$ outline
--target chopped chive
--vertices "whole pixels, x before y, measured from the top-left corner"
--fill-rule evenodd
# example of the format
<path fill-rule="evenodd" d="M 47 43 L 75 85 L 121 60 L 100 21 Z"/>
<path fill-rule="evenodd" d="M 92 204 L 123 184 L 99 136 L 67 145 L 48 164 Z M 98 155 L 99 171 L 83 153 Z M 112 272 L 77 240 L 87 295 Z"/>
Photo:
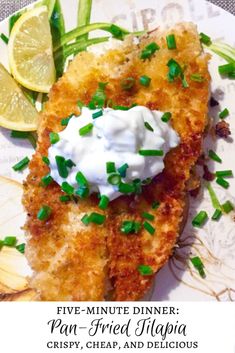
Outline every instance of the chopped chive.
<path fill-rule="evenodd" d="M 2 34 L 1 32 L 0 37 L 5 44 L 8 44 L 9 40 L 9 39 L 3 32 Z"/>
<path fill-rule="evenodd" d="M 63 191 L 69 195 L 73 195 L 74 191 L 74 187 L 67 182 L 63 182 L 61 186 L 62 191 Z"/>
<path fill-rule="evenodd" d="M 5 239 L 3 241 L 3 245 L 6 246 L 11 247 L 15 247 L 15 246 L 17 242 L 17 238 L 12 236 L 8 236 L 10 237 L 5 237 Z"/>
<path fill-rule="evenodd" d="M 132 191 L 136 194 L 139 194 L 139 196 L 142 192 L 142 184 L 143 184 L 141 180 L 139 179 L 135 179 L 134 181 L 133 179 L 133 183 L 134 191 Z"/>
<path fill-rule="evenodd" d="M 215 209 L 221 209 L 221 205 L 215 192 L 211 184 L 209 183 L 208 182 L 207 187 L 211 200 L 212 204 Z"/>
<path fill-rule="evenodd" d="M 201 43 L 202 43 L 208 46 L 212 44 L 212 42 L 211 38 L 207 35 L 201 32 L 200 35 L 200 39 Z"/>
<path fill-rule="evenodd" d="M 139 82 L 142 86 L 149 87 L 149 86 L 151 82 L 151 78 L 146 75 L 144 75 L 140 77 Z"/>
<path fill-rule="evenodd" d="M 159 208 L 160 204 L 160 202 L 156 201 L 155 200 L 152 204 L 152 209 L 154 209 L 154 210 L 158 208 Z"/>
<path fill-rule="evenodd" d="M 90 123 L 85 126 L 79 129 L 79 134 L 80 136 L 84 136 L 88 134 L 92 131 L 94 126 L 92 125 L 94 124 Z"/>
<path fill-rule="evenodd" d="M 123 90 L 127 90 L 127 91 L 132 89 L 134 87 L 135 83 L 135 79 L 133 77 L 129 77 L 124 79 L 121 81 L 121 86 Z"/>
<path fill-rule="evenodd" d="M 66 162 L 65 158 L 61 156 L 56 156 L 55 158 L 58 170 L 59 175 L 63 178 L 67 178 L 69 173 L 67 169 Z"/>
<path fill-rule="evenodd" d="M 4 244 L 3 240 L 0 240 L 0 251 L 4 245 Z"/>
<path fill-rule="evenodd" d="M 17 244 L 16 248 L 20 253 L 24 254 L 25 252 L 25 245 L 27 244 L 23 243 L 18 245 Z"/>
<path fill-rule="evenodd" d="M 133 193 L 135 192 L 135 188 L 134 184 L 122 183 L 119 184 L 119 189 L 118 189 L 120 193 L 126 194 Z"/>
<path fill-rule="evenodd" d="M 61 120 L 61 125 L 63 126 L 67 126 L 69 122 L 73 116 L 73 114 L 68 117 Z"/>
<path fill-rule="evenodd" d="M 155 52 L 161 48 L 156 44 L 158 43 L 152 42 L 143 49 L 140 55 L 141 60 L 150 59 L 152 55 L 154 55 Z"/>
<path fill-rule="evenodd" d="M 167 45 L 169 50 L 172 50 L 177 48 L 176 43 L 175 35 L 173 34 L 171 34 L 166 37 Z"/>
<path fill-rule="evenodd" d="M 82 199 L 84 199 L 88 197 L 89 195 L 89 188 L 87 186 L 83 185 L 81 186 L 76 190 L 75 194 L 78 196 Z"/>
<path fill-rule="evenodd" d="M 51 144 L 55 144 L 60 141 L 60 138 L 58 133 L 51 132 L 50 135 L 49 134 Z"/>
<path fill-rule="evenodd" d="M 179 77 L 182 73 L 182 69 L 178 62 L 173 59 L 170 59 L 167 64 L 168 68 L 169 68 L 168 77 L 169 82 L 173 82 L 175 79 L 175 78 Z"/>
<path fill-rule="evenodd" d="M 138 268 L 139 273 L 143 276 L 148 276 L 153 275 L 153 270 L 150 266 L 146 265 L 139 265 Z"/>
<path fill-rule="evenodd" d="M 10 134 L 11 138 L 27 139 L 29 134 L 29 132 L 19 131 L 13 131 L 15 130 L 11 131 L 11 136 Z"/>
<path fill-rule="evenodd" d="M 21 171 L 25 169 L 28 165 L 30 161 L 28 157 L 26 157 L 12 167 L 14 171 Z"/>
<path fill-rule="evenodd" d="M 155 216 L 146 212 L 143 212 L 142 215 L 142 217 L 151 221 L 153 221 L 155 217 L 153 217 Z"/>
<path fill-rule="evenodd" d="M 226 201 L 222 206 L 222 210 L 227 214 L 234 210 L 234 206 L 233 205 L 230 201 Z"/>
<path fill-rule="evenodd" d="M 222 159 L 212 150 L 209 150 L 208 156 L 213 160 L 219 163 L 222 163 Z"/>
<path fill-rule="evenodd" d="M 151 125 L 147 122 L 144 122 L 144 124 L 147 130 L 151 131 L 152 133 L 154 130 Z"/>
<path fill-rule="evenodd" d="M 191 262 L 195 268 L 195 270 L 196 268 L 202 278 L 205 278 L 206 276 L 204 269 L 204 265 L 201 260 L 198 256 L 195 257 L 190 259 Z"/>
<path fill-rule="evenodd" d="M 70 159 L 68 159 L 68 161 L 67 159 L 65 163 L 68 168 L 71 168 L 76 166 L 76 164 Z"/>
<path fill-rule="evenodd" d="M 50 161 L 48 157 L 44 156 L 43 155 L 42 160 L 46 165 L 50 165 Z"/>
<path fill-rule="evenodd" d="M 122 178 L 125 178 L 126 176 L 127 170 L 129 167 L 129 166 L 126 162 L 125 164 L 120 167 L 119 169 L 118 167 L 118 172 Z"/>
<path fill-rule="evenodd" d="M 106 220 L 106 216 L 98 213 L 93 212 L 95 213 L 91 213 L 89 217 L 89 223 L 94 223 L 98 225 L 100 225 L 104 224 L 105 220 Z"/>
<path fill-rule="evenodd" d="M 162 156 L 164 155 L 164 151 L 162 150 L 139 150 L 139 154 L 142 156 Z"/>
<path fill-rule="evenodd" d="M 84 103 L 80 101 L 79 102 L 78 100 L 77 105 L 81 110 L 84 106 Z"/>
<path fill-rule="evenodd" d="M 43 206 L 42 206 L 37 215 L 37 217 L 40 221 L 44 221 L 48 220 L 50 216 L 52 211 L 50 207 L 45 205 Z"/>
<path fill-rule="evenodd" d="M 105 102 L 107 98 L 105 91 L 106 87 L 108 84 L 109 83 L 105 83 L 99 82 L 98 84 L 98 88 L 95 93 L 92 97 L 91 101 L 88 105 L 88 106 L 90 109 L 103 108 L 105 104 Z"/>
<path fill-rule="evenodd" d="M 106 165 L 106 170 L 107 174 L 113 173 L 117 172 L 116 171 L 115 163 L 113 162 L 107 162 Z"/>
<path fill-rule="evenodd" d="M 222 211 L 220 209 L 216 209 L 212 217 L 212 220 L 218 221 L 221 217 L 222 215 Z"/>
<path fill-rule="evenodd" d="M 100 199 L 99 206 L 99 208 L 103 210 L 107 209 L 108 205 L 110 200 L 109 199 L 106 195 L 102 195 Z"/>
<path fill-rule="evenodd" d="M 82 172 L 78 172 L 76 175 L 76 179 L 77 183 L 81 186 L 88 186 L 88 182 L 86 178 Z"/>
<path fill-rule="evenodd" d="M 220 119 L 224 119 L 229 116 L 229 111 L 226 107 L 224 110 L 219 113 L 219 117 Z"/>
<path fill-rule="evenodd" d="M 110 174 L 107 180 L 108 180 L 108 183 L 112 185 L 119 185 L 121 182 L 121 176 L 119 174 L 113 173 L 114 174 Z"/>
<path fill-rule="evenodd" d="M 140 232 L 141 228 L 141 223 L 136 221 L 124 221 L 122 224 L 120 229 L 122 233 L 129 234 L 138 234 Z"/>
<path fill-rule="evenodd" d="M 103 115 L 103 111 L 101 110 L 97 112 L 92 114 L 92 118 L 95 119 L 102 116 Z"/>
<path fill-rule="evenodd" d="M 89 217 L 86 213 L 82 218 L 81 220 L 84 225 L 88 226 L 90 222 Z"/>
<path fill-rule="evenodd" d="M 182 84 L 184 88 L 188 88 L 189 86 L 189 85 L 184 74 L 182 73 L 181 77 L 182 81 Z"/>
<path fill-rule="evenodd" d="M 233 177 L 233 171 L 231 170 L 225 170 L 223 171 L 217 171 L 216 174 L 217 177 Z"/>
<path fill-rule="evenodd" d="M 149 222 L 145 221 L 143 224 L 143 225 L 145 229 L 150 235 L 154 235 L 155 231 L 155 229 Z"/>
<path fill-rule="evenodd" d="M 61 195 L 63 196 L 59 196 L 61 197 L 59 198 L 61 202 L 65 203 L 70 201 L 71 199 L 72 198 L 68 195 Z"/>
<path fill-rule="evenodd" d="M 53 179 L 49 173 L 48 175 L 47 175 L 43 177 L 42 177 L 41 181 L 43 185 L 43 186 L 47 186 L 51 184 L 53 181 Z"/>
<path fill-rule="evenodd" d="M 171 119 L 172 115 L 170 112 L 165 112 L 161 118 L 162 121 L 166 123 Z"/>
<path fill-rule="evenodd" d="M 228 189 L 230 185 L 229 182 L 221 177 L 217 177 L 216 182 L 216 183 L 226 189 Z"/>
<path fill-rule="evenodd" d="M 199 228 L 203 226 L 207 220 L 208 218 L 207 212 L 205 211 L 200 211 L 192 221 L 192 225 Z"/>
<path fill-rule="evenodd" d="M 113 37 L 118 39 L 123 40 L 125 33 L 125 32 L 121 30 L 122 29 L 114 24 L 113 23 L 110 27 L 110 32 L 113 36 Z"/>
<path fill-rule="evenodd" d="M 196 82 L 201 83 L 205 81 L 205 79 L 202 75 L 195 73 L 194 75 L 193 73 L 190 77 L 191 81 L 195 81 Z"/>
<path fill-rule="evenodd" d="M 235 71 L 232 72 L 229 72 L 228 74 L 228 78 L 233 79 L 235 79 Z M 234 69 L 235 70 L 235 66 Z"/>
<path fill-rule="evenodd" d="M 235 67 L 234 63 L 230 63 L 228 64 L 222 65 L 218 67 L 218 70 L 220 74 L 221 75 L 225 76 L 230 74 L 234 72 L 235 71 Z"/>

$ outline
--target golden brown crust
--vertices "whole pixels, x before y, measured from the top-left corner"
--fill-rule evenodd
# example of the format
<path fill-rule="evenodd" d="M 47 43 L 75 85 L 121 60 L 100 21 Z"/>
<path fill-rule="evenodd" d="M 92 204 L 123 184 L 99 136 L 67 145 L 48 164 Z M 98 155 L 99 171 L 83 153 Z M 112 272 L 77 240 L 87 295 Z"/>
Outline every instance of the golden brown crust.
<path fill-rule="evenodd" d="M 27 256 L 35 273 L 32 282 L 32 287 L 38 290 L 43 300 L 102 300 L 107 294 L 107 275 L 114 287 L 112 300 L 139 300 L 151 285 L 154 276 L 141 276 L 136 268 L 141 264 L 150 265 L 156 273 L 166 262 L 171 254 L 178 235 L 185 205 L 186 184 L 190 177 L 190 170 L 200 156 L 204 129 L 207 123 L 207 105 L 209 94 L 210 77 L 208 71 L 208 57 L 202 51 L 195 26 L 188 24 L 180 24 L 170 31 L 175 33 L 178 49 L 173 51 L 167 50 L 165 40 L 166 32 L 156 31 L 148 37 L 142 39 L 139 47 L 128 40 L 121 47 L 109 51 L 101 57 L 97 57 L 91 53 L 82 53 L 75 58 L 67 72 L 53 87 L 40 125 L 38 149 L 30 165 L 30 174 L 24 186 L 24 204 L 28 214 L 28 219 L 25 227 L 28 234 Z M 147 106 L 152 109 L 172 112 L 172 125 L 182 138 L 180 146 L 169 152 L 165 159 L 165 170 L 137 197 L 122 197 L 112 202 L 107 212 L 107 220 L 104 226 L 84 227 L 80 221 L 83 214 L 97 210 L 97 197 L 77 203 L 62 204 L 58 199 L 61 194 L 59 186 L 54 184 L 45 189 L 39 186 L 40 178 L 48 172 L 48 167 L 42 163 L 41 157 L 47 154 L 49 143 L 48 135 L 50 131 L 59 131 L 63 128 L 60 124 L 61 119 L 72 113 L 78 114 L 77 100 L 88 103 L 99 82 L 109 82 L 107 89 L 108 98 L 113 100 L 116 104 L 129 106 L 134 103 Z M 144 230 L 138 235 L 124 235 L 119 231 L 121 223 L 125 220 L 141 219 L 140 215 L 144 210 L 155 215 L 155 219 L 152 223 L 156 229 L 154 237 Z M 170 84 L 167 79 L 168 68 L 166 64 L 172 57 L 185 67 L 185 72 L 190 88 L 183 88 L 180 79 Z M 122 91 L 119 80 L 131 76 L 137 79 L 144 74 L 152 78 L 151 87 L 145 88 L 137 84 L 131 92 Z M 157 52 L 151 60 L 141 61 L 138 56 L 142 47 L 155 40 L 162 49 Z M 52 218 L 43 224 L 36 218 L 37 212 L 43 203 L 53 208 Z M 199 73 L 206 79 L 202 83 L 192 82 L 189 76 L 194 73 Z M 160 201 L 161 205 L 157 210 L 152 210 L 152 202 L 156 200 Z"/>

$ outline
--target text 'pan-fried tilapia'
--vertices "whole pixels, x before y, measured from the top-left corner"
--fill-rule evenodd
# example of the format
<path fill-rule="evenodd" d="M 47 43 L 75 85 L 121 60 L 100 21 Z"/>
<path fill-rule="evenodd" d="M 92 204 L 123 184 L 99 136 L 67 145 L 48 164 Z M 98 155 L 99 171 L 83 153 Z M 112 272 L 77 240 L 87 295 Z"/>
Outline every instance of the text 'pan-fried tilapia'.
<path fill-rule="evenodd" d="M 30 173 L 24 186 L 24 205 L 29 217 L 25 226 L 27 237 L 26 255 L 34 272 L 31 282 L 31 287 L 37 290 L 39 300 L 90 301 L 100 301 L 108 297 L 112 300 L 124 301 L 141 299 L 152 284 L 154 275 L 144 276 L 139 273 L 138 266 L 142 264 L 150 266 L 155 273 L 163 266 L 171 255 L 179 234 L 185 207 L 187 188 L 191 170 L 201 153 L 203 136 L 207 121 L 210 78 L 208 71 L 209 56 L 203 52 L 196 27 L 188 22 L 177 25 L 169 31 L 158 29 L 140 39 L 140 44 L 136 44 L 130 36 L 123 43 L 99 56 L 89 52 L 84 52 L 77 55 L 62 78 L 54 85 L 50 93 L 49 100 L 41 117 L 38 148 L 30 164 Z M 80 221 L 85 213 L 99 212 L 97 195 L 93 195 L 87 199 L 63 203 L 58 199 L 62 194 L 61 187 L 54 182 L 46 188 L 41 186 L 40 182 L 42 177 L 49 173 L 49 168 L 42 160 L 42 156 L 47 156 L 50 144 L 49 133 L 62 131 L 61 120 L 73 113 L 79 115 L 78 101 L 88 104 L 97 88 L 99 82 L 108 82 L 106 89 L 107 97 L 117 105 L 128 106 L 135 104 L 146 106 L 150 109 L 172 113 L 171 124 L 181 137 L 180 145 L 168 153 L 165 158 L 165 170 L 155 178 L 151 184 L 144 187 L 142 194 L 137 196 L 122 196 L 111 202 L 105 213 L 107 218 L 105 224 L 100 226 L 92 224 L 87 227 Z M 140 216 L 144 211 L 154 214 L 155 218 L 152 224 L 156 230 L 152 237 L 144 228 L 139 234 L 128 235 L 121 233 L 120 226 L 125 219 L 141 220 Z M 183 87 L 181 78 L 169 83 L 167 77 L 168 69 L 167 64 L 173 57 L 184 69 L 184 75 L 190 87 Z M 137 84 L 131 91 L 121 90 L 120 81 L 125 78 L 132 77 L 137 81 L 142 74 L 151 77 L 151 84 L 148 88 Z M 150 59 L 144 61 L 140 59 L 141 50 L 149 43 L 154 41 L 161 47 Z M 50 217 L 45 223 L 37 219 L 37 214 L 42 205 L 49 205 L 53 211 Z M 174 32 L 177 43 L 177 50 L 168 50 L 166 43 L 166 35 Z M 191 74 L 200 74 L 204 79 L 201 83 L 190 80 Z M 157 200 L 161 205 L 153 211 L 152 203 Z"/>

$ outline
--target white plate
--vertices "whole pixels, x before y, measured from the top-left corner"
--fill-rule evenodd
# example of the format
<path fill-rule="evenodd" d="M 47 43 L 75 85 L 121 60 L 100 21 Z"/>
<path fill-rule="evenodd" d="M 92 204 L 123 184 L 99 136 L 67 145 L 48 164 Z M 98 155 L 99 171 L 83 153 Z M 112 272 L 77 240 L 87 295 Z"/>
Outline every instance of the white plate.
<path fill-rule="evenodd" d="M 202 195 L 195 201 L 191 199 L 191 204 L 188 222 L 184 232 L 181 237 L 175 255 L 156 277 L 156 284 L 151 300 L 187 301 L 212 300 L 230 300 L 235 299 L 235 246 L 234 213 L 223 216 L 219 223 L 210 221 L 200 231 L 195 231 L 191 225 L 191 219 L 199 210 L 204 209 L 212 216 L 213 208 L 207 192 L 205 189 Z M 217 7 L 202 0 L 121 0 L 117 1 L 103 0 L 94 0 L 91 22 L 114 22 L 131 30 L 152 29 L 160 25 L 171 25 L 177 22 L 185 21 L 191 21 L 197 24 L 200 32 L 205 32 L 214 39 L 221 39 L 229 44 L 234 45 L 234 35 L 235 19 L 232 15 Z M 22 182 L 25 174 L 18 174 L 12 171 L 12 166 L 26 155 L 31 156 L 33 151 L 28 142 L 12 140 L 9 136 L 9 130 L 0 129 L 0 175 Z M 227 120 L 230 124 L 233 136 L 235 136 L 235 82 L 220 78 L 217 68 L 222 60 L 213 55 L 210 66 L 212 78 L 212 92 L 221 92 L 225 94 L 219 94 L 221 109 L 228 107 L 230 111 L 230 116 Z M 214 149 L 223 159 L 223 165 L 208 164 L 211 170 L 220 169 L 220 170 L 233 169 L 235 175 L 235 142 L 231 139 L 230 143 L 222 140 L 211 141 L 208 137 L 205 143 L 205 151 L 212 144 Z M 77 0 L 61 0 L 67 29 L 68 30 L 76 26 Z M 198 254 L 203 260 L 207 274 L 207 279 L 201 279 L 193 269 L 188 267 L 189 252 L 194 255 Z M 228 200 L 235 201 L 235 179 L 230 179 L 230 188 L 226 191 L 213 183 L 222 203 Z M 5 44 L 0 42 L 1 62 L 8 68 L 7 49 Z M 24 214 L 14 225 L 14 234 L 18 236 L 22 234 L 20 227 L 24 222 Z M 0 23 L 0 31 L 8 35 L 8 19 Z M 0 237 L 5 237 L 4 229 L 1 215 L 0 220 Z M 216 122 L 217 116 L 216 112 L 211 111 Z"/>

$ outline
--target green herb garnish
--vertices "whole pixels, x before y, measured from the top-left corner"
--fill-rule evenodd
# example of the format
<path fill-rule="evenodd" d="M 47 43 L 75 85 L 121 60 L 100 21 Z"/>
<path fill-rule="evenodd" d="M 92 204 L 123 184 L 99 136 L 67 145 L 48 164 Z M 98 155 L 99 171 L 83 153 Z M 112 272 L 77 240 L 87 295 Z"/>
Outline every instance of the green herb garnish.
<path fill-rule="evenodd" d="M 30 161 L 28 157 L 26 157 L 12 167 L 14 171 L 21 171 L 25 169 L 28 165 Z"/>
<path fill-rule="evenodd" d="M 205 211 L 200 211 L 192 221 L 192 225 L 199 228 L 203 226 L 207 220 L 208 218 L 207 212 Z"/>
<path fill-rule="evenodd" d="M 48 220 L 52 212 L 52 210 L 49 206 L 43 205 L 45 206 L 42 206 L 37 215 L 37 217 L 40 221 L 44 221 Z"/>

